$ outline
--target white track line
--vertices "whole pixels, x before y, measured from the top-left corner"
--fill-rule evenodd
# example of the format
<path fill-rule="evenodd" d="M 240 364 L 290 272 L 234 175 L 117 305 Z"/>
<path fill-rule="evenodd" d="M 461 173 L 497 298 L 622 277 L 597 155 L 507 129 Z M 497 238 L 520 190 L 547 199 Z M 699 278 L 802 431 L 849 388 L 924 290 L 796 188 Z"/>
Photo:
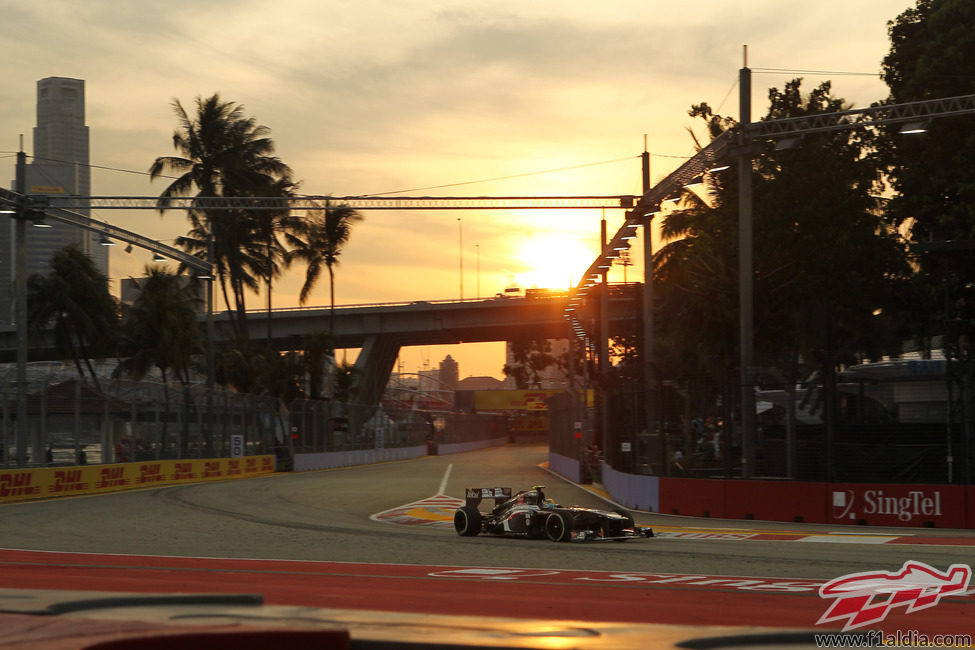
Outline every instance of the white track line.
<path fill-rule="evenodd" d="M 446 470 L 438 490 L 437 495 L 441 495 L 445 494 L 445 490 L 452 470 L 452 464 L 449 464 Z"/>

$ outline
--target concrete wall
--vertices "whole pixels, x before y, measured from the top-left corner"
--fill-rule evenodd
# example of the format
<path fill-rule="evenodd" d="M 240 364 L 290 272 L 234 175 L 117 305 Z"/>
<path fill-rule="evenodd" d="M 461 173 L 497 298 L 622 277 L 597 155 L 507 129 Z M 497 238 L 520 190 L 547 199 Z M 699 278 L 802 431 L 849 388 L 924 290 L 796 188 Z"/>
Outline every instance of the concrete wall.
<path fill-rule="evenodd" d="M 616 502 L 628 508 L 645 511 L 660 512 L 660 477 L 653 476 L 629 474 L 617 471 L 603 461 L 602 466 L 602 482 L 605 488 Z"/>
<path fill-rule="evenodd" d="M 581 464 L 578 460 L 566 457 L 550 451 L 549 456 L 549 468 L 558 474 L 576 483 L 581 483 Z"/>

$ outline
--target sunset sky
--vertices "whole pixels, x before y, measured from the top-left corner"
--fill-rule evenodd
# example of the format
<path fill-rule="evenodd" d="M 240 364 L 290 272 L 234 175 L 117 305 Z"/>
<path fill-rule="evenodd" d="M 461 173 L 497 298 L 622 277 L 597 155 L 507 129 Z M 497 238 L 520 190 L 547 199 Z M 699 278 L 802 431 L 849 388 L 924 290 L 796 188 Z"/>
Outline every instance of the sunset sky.
<path fill-rule="evenodd" d="M 162 191 L 163 182 L 150 183 L 145 172 L 156 156 L 172 154 L 173 98 L 190 107 L 195 97 L 220 93 L 270 129 L 280 158 L 292 167 L 304 194 L 361 195 L 397 192 L 408 195 L 576 195 L 640 193 L 640 153 L 646 133 L 655 182 L 695 152 L 688 128 L 704 133 L 686 113 L 691 104 L 706 101 L 721 114 L 738 117 L 737 75 L 747 43 L 750 68 L 788 70 L 753 74 L 753 117 L 764 115 L 768 88 L 802 75 L 806 88 L 831 78 L 834 92 L 860 108 L 887 95 L 877 74 L 889 47 L 886 24 L 914 2 L 910 0 L 839 1 L 737 0 L 691 3 L 654 0 L 484 2 L 479 0 L 360 0 L 198 1 L 55 0 L 33 3 L 0 0 L 3 83 L 0 87 L 0 164 L 12 180 L 20 133 L 31 155 L 37 80 L 51 75 L 85 79 L 94 195 L 150 196 Z M 462 255 L 464 298 L 494 295 L 509 286 L 569 286 L 592 261 L 598 249 L 600 211 L 366 211 L 336 271 L 337 304 L 459 298 Z M 448 351 L 460 362 L 460 375 L 502 375 L 503 344 L 407 349 L 401 355 L 402 370 L 415 373 L 427 360 L 434 368 Z M 93 216 L 166 242 L 185 232 L 186 220 L 182 213 L 101 211 Z M 151 255 L 114 248 L 109 265 L 114 289 L 121 278 L 140 274 Z M 296 305 L 304 268 L 298 266 L 275 288 L 275 306 Z M 318 286 L 310 304 L 328 304 L 327 277 Z M 605 213 L 614 232 L 623 217 L 619 210 Z M 627 277 L 640 280 L 641 259 Z"/>

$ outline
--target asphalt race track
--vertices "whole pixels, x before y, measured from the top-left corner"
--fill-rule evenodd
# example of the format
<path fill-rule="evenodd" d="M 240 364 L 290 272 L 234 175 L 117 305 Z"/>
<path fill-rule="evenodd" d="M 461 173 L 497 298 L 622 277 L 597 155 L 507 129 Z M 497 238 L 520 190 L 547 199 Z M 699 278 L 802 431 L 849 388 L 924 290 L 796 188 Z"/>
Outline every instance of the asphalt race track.
<path fill-rule="evenodd" d="M 595 494 L 558 478 L 540 466 L 547 460 L 546 447 L 511 445 L 477 452 L 342 469 L 4 505 L 0 507 L 0 588 L 166 592 L 263 593 L 268 603 L 345 609 L 601 621 L 794 627 L 812 629 L 831 603 L 818 594 L 820 584 L 848 573 L 899 570 L 906 561 L 919 561 L 945 572 L 951 564 L 975 564 L 975 535 L 970 531 L 892 529 L 756 522 L 735 522 L 635 513 L 637 523 L 653 526 L 659 537 L 625 542 L 555 544 L 550 541 L 457 536 L 446 519 L 466 487 L 510 486 L 516 490 L 540 483 L 559 504 L 613 508 Z M 908 613 L 906 607 L 892 607 L 880 626 L 885 630 L 917 630 L 930 634 L 975 632 L 975 592 L 949 595 L 927 609 Z"/>

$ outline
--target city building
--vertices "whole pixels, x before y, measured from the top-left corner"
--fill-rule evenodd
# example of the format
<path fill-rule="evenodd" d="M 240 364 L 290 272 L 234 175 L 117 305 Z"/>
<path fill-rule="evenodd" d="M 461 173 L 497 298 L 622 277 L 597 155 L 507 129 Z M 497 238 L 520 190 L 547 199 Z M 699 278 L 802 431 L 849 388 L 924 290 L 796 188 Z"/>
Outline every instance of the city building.
<path fill-rule="evenodd" d="M 56 77 L 48 77 L 37 82 L 36 124 L 33 130 L 33 153 L 26 168 L 26 186 L 29 194 L 91 195 L 91 178 L 89 162 L 89 127 L 85 125 L 85 80 Z M 28 227 L 26 233 L 27 275 L 49 272 L 48 262 L 55 251 L 75 241 L 92 258 L 98 268 L 108 277 L 108 247 L 99 245 L 100 236 L 87 230 L 48 220 L 45 227 Z M 15 252 L 15 234 L 14 219 L 6 217 L 0 224 L 0 323 L 12 323 Z M 77 213 L 89 217 L 88 209 L 75 209 Z"/>

